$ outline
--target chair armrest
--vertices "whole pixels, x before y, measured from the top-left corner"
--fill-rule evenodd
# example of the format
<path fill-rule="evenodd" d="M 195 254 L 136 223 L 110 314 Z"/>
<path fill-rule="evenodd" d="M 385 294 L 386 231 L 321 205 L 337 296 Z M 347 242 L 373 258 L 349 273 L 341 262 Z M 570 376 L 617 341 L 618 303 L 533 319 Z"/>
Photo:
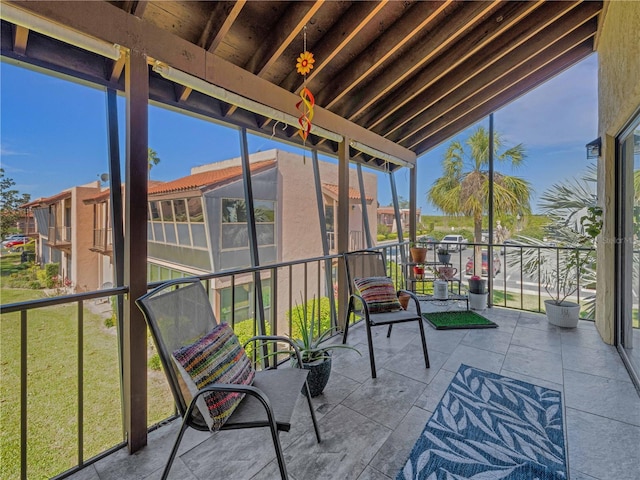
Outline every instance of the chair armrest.
<path fill-rule="evenodd" d="M 302 358 L 298 347 L 290 338 L 282 336 L 264 335 L 258 335 L 251 338 L 244 342 L 243 348 L 250 343 L 261 341 L 270 341 L 283 342 L 289 344 L 294 350 L 299 368 L 302 368 Z"/>
<path fill-rule="evenodd" d="M 361 295 L 357 294 L 358 293 L 354 293 L 350 295 L 350 300 L 353 299 L 357 299 L 362 303 L 364 312 L 367 317 L 369 316 L 369 311 L 368 306 L 366 302 Z"/>

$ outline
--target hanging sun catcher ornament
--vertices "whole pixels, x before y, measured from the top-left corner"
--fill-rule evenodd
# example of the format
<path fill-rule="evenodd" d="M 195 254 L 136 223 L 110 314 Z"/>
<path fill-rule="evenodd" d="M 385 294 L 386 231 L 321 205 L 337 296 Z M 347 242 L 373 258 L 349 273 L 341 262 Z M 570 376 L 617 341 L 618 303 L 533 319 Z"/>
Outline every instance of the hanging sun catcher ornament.
<path fill-rule="evenodd" d="M 298 133 L 305 143 L 312 127 L 312 121 L 314 114 L 315 99 L 312 93 L 306 86 L 307 75 L 311 70 L 315 61 L 312 53 L 307 51 L 306 40 L 306 26 L 303 26 L 304 51 L 298 56 L 296 66 L 296 71 L 304 77 L 303 87 L 300 92 L 301 101 L 296 103 L 296 108 L 302 113 L 298 120 L 300 125 Z"/>

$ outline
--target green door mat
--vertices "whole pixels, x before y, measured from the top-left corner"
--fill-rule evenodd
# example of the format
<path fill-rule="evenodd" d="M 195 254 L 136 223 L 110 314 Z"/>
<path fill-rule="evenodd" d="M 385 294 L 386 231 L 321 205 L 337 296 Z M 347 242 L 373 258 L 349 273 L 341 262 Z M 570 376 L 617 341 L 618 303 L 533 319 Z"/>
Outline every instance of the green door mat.
<path fill-rule="evenodd" d="M 422 317 L 426 320 L 436 329 L 452 329 L 475 328 L 495 328 L 499 325 L 473 311 L 453 311 L 451 312 L 437 312 L 423 313 Z"/>

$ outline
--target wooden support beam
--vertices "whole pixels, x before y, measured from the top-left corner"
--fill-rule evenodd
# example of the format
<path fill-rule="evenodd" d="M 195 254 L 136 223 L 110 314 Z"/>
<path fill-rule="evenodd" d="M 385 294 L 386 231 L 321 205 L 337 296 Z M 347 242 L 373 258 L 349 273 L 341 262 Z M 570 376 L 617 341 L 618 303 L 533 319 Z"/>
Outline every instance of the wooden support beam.
<path fill-rule="evenodd" d="M 361 96 L 346 97 L 332 111 L 352 121 L 370 109 L 372 105 L 400 85 L 416 72 L 421 69 L 448 48 L 460 38 L 464 37 L 473 27 L 501 5 L 500 0 L 490 2 L 466 2 L 451 15 L 436 24 L 432 29 L 421 32 L 415 32 L 415 36 L 422 34 L 423 38 L 409 50 L 407 54 L 392 64 L 370 82 Z"/>
<path fill-rule="evenodd" d="M 442 98 L 431 107 L 403 125 L 403 128 L 395 131 L 389 136 L 391 140 L 412 145 L 420 142 L 427 136 L 437 131 L 436 124 L 441 128 L 463 116 L 469 111 L 512 87 L 553 61 L 594 35 L 596 27 L 596 18 L 570 32 L 551 45 L 536 49 L 536 41 L 525 44 L 521 48 L 527 50 L 526 54 L 519 55 L 517 51 L 513 51 L 513 55 L 500 62 L 491 69 L 486 70 L 471 81 Z M 536 64 L 536 68 L 531 67 Z"/>
<path fill-rule="evenodd" d="M 368 25 L 390 0 L 380 0 L 376 2 L 354 2 L 351 6 L 329 30 L 313 48 L 314 57 L 316 61 L 313 68 L 306 78 L 307 82 L 311 82 L 335 57 L 339 55 L 364 27 Z M 296 70 L 292 69 L 288 76 L 279 85 L 289 91 L 299 92 L 302 87 L 304 80 Z"/>
<path fill-rule="evenodd" d="M 428 89 L 433 83 L 442 78 L 465 61 L 483 52 L 489 44 L 516 24 L 545 2 L 541 0 L 537 2 L 508 2 L 498 9 L 494 11 L 482 22 L 447 51 L 433 59 L 419 75 L 424 82 L 418 85 L 412 83 L 408 86 L 401 85 L 394 95 L 392 102 L 392 109 L 387 108 L 383 105 L 373 105 L 372 101 L 379 100 L 379 96 L 374 91 L 387 83 L 391 88 L 395 85 L 386 77 L 396 78 L 411 67 L 408 62 L 400 61 L 388 68 L 380 77 L 373 80 L 361 102 L 353 106 L 355 114 L 351 119 L 368 128 L 372 128 L 385 121 L 392 122 L 388 117 L 395 118 L 392 113 L 402 106 L 395 104 L 408 94 L 418 95 L 415 90 L 408 91 L 413 88 Z M 366 105 L 370 107 L 365 110 Z"/>
<path fill-rule="evenodd" d="M 338 253 L 344 253 L 349 251 L 349 214 L 350 210 L 349 205 L 349 137 L 339 144 L 338 159 L 338 206 L 336 214 L 337 226 L 336 230 L 337 240 L 337 247 Z M 346 270 L 344 261 L 338 261 L 338 324 L 344 329 L 347 309 L 349 287 L 346 282 L 347 281 Z"/>
<path fill-rule="evenodd" d="M 145 55 L 136 51 L 131 51 L 127 58 L 125 73 L 126 119 L 125 226 L 125 282 L 129 287 L 129 293 L 125 303 L 124 340 L 124 383 L 125 423 L 129 453 L 135 453 L 147 444 L 147 332 L 145 320 L 134 300 L 147 292 L 147 203 L 148 181 L 148 105 L 149 91 L 147 59 Z"/>
<path fill-rule="evenodd" d="M 13 25 L 13 51 L 19 55 L 25 56 L 29 32 L 29 29 L 22 26 L 17 25 Z"/>
<path fill-rule="evenodd" d="M 566 13 L 577 6 L 576 2 L 551 2 L 542 8 L 535 9 L 524 21 L 500 35 L 492 45 L 492 51 L 480 51 L 459 65 L 447 75 L 446 90 L 440 93 L 438 97 L 433 95 L 435 101 L 443 97 L 488 68 L 540 32 L 551 25 Z M 377 132 L 382 131 L 389 135 L 393 130 L 402 128 L 402 123 L 396 120 L 407 114 L 405 122 L 431 105 L 423 105 L 416 99 L 420 94 L 431 95 L 434 83 L 443 77 L 442 71 L 448 66 L 444 60 L 426 69 L 404 84 L 402 89 L 386 99 L 384 105 L 374 109 L 367 118 L 373 120 L 368 126 Z M 557 28 L 561 29 L 568 26 L 564 23 Z"/>
<path fill-rule="evenodd" d="M 292 2 L 289 8 L 288 7 L 283 16 L 278 22 L 278 28 L 272 31 L 270 37 L 265 39 L 245 66 L 245 69 L 258 76 L 263 76 L 288 47 L 293 40 L 300 38 L 305 26 L 313 16 L 323 5 L 324 0 L 318 0 L 311 3 L 307 2 Z"/>
<path fill-rule="evenodd" d="M 330 108 L 376 71 L 385 62 L 411 41 L 415 35 L 419 35 L 443 12 L 452 5 L 452 0 L 445 0 L 441 2 L 419 2 L 413 5 L 409 13 L 405 15 L 367 48 L 366 55 L 361 55 L 358 60 L 348 64 L 336 77 L 336 81 L 328 84 L 316 94 L 316 103 L 326 108 Z"/>
<path fill-rule="evenodd" d="M 212 53 L 216 50 L 222 40 L 228 32 L 246 3 L 246 0 L 238 0 L 226 2 L 209 2 L 214 6 L 201 36 L 197 43 L 199 46 Z"/>

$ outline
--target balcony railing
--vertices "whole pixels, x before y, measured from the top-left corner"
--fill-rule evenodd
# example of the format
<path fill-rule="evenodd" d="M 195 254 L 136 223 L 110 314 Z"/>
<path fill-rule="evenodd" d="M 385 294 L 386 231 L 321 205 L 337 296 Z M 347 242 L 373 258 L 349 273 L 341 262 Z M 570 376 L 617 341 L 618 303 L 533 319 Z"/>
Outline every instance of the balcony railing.
<path fill-rule="evenodd" d="M 20 412 L 11 423 L 5 418 L 5 445 L 13 445 L 16 461 L 7 467 L 7 478 L 48 477 L 74 472 L 124 444 L 125 440 L 120 425 L 120 409 L 114 408 L 116 393 L 104 396 L 102 379 L 90 378 L 90 372 L 104 372 L 106 367 L 92 340 L 98 321 L 88 307 L 94 302 L 108 309 L 117 302 L 98 302 L 102 299 L 123 297 L 128 291 L 128 286 L 92 292 L 23 302 L 0 306 L 3 334 L 3 349 L 16 355 L 5 354 L 7 371 L 15 371 L 14 391 L 4 399 L 6 411 Z M 296 305 L 319 299 L 332 327 L 338 325 L 336 264 L 342 256 L 329 256 L 200 276 L 210 291 L 230 288 L 231 296 L 212 295 L 212 306 L 216 312 L 234 327 L 239 336 L 251 336 L 261 331 L 282 335 L 291 334 L 291 313 Z M 513 308 L 537 311 L 543 311 L 541 299 L 545 293 L 540 285 L 533 285 L 535 277 L 527 276 L 517 266 L 517 258 L 524 256 L 524 248 L 550 249 L 560 255 L 565 251 L 577 252 L 581 258 L 592 250 L 545 247 L 507 246 L 502 256 L 500 244 L 493 247 L 504 267 L 494 278 L 493 303 Z M 386 258 L 390 276 L 396 280 L 399 289 L 405 286 L 402 263 L 409 261 L 408 242 L 380 247 Z M 150 428 L 175 414 L 166 383 L 160 372 L 151 372 L 149 399 L 161 391 L 166 403 L 161 410 L 149 415 Z M 60 370 L 73 387 L 58 391 L 65 398 L 52 398 L 50 375 L 57 375 L 51 362 L 51 344 L 62 350 L 66 368 Z M 465 279 L 468 257 L 475 259 L 476 251 L 473 245 L 469 245 L 450 261 Z M 237 298 L 235 286 L 250 284 L 254 294 L 248 298 Z M 123 340 L 119 332 L 106 356 L 115 359 Z M 579 301 L 594 292 L 580 281 L 576 297 Z M 98 446 L 92 442 L 95 435 L 86 433 L 107 430 L 111 432 Z M 53 445 L 67 445 L 57 448 L 55 457 L 63 459 L 57 461 L 42 455 Z M 50 315 L 50 309 L 70 308 L 63 317 Z M 63 416 L 46 414 L 46 423 L 42 423 L 43 410 L 64 412 Z M 117 380 L 106 389 L 122 394 Z M 436 251 L 428 251 L 428 261 L 437 261 Z M 262 286 L 259 294 L 254 281 L 257 277 Z M 117 379 L 120 374 L 112 372 L 111 379 Z M 3 379 L 3 383 L 10 384 L 12 378 Z M 154 281 L 149 288 L 163 283 Z M 261 312 L 259 298 L 265 307 Z M 115 362 L 109 369 L 118 369 Z"/>
<path fill-rule="evenodd" d="M 94 229 L 93 236 L 93 250 L 104 252 L 112 251 L 112 230 L 109 228 L 102 228 L 100 229 Z"/>
<path fill-rule="evenodd" d="M 55 246 L 63 245 L 67 245 L 71 243 L 71 227 L 65 227 L 49 227 L 48 236 L 48 243 L 51 245 L 57 245 Z"/>

